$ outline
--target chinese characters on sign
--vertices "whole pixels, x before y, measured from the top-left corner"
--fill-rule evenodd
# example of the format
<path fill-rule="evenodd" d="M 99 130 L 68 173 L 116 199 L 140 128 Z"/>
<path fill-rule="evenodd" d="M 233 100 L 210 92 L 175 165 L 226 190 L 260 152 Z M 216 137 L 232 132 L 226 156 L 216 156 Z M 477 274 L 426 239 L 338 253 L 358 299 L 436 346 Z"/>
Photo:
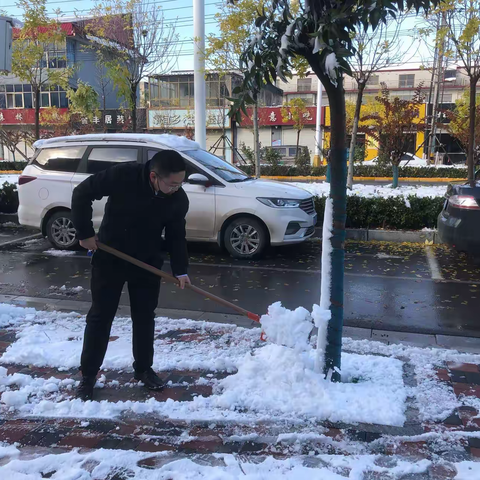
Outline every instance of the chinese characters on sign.
<path fill-rule="evenodd" d="M 16 120 L 21 121 L 23 120 L 23 117 L 21 113 L 17 113 L 19 114 L 15 114 L 17 115 L 15 116 Z"/>
<path fill-rule="evenodd" d="M 272 122 L 276 122 L 276 116 L 275 112 L 272 111 L 269 116 L 269 120 Z"/>
<path fill-rule="evenodd" d="M 4 117 L 3 113 L 0 113 L 0 122 L 3 122 L 4 121 Z"/>
<path fill-rule="evenodd" d="M 277 125 L 281 124 L 285 124 L 289 122 L 293 122 L 293 117 L 291 112 L 288 112 L 288 120 L 284 120 L 281 114 L 280 108 L 276 107 L 278 108 L 272 109 L 260 109 L 264 111 L 260 115 L 264 120 L 271 124 Z M 315 119 L 314 115 L 312 113 L 312 109 L 310 108 L 302 115 L 305 121 L 308 122 L 314 123 Z"/>

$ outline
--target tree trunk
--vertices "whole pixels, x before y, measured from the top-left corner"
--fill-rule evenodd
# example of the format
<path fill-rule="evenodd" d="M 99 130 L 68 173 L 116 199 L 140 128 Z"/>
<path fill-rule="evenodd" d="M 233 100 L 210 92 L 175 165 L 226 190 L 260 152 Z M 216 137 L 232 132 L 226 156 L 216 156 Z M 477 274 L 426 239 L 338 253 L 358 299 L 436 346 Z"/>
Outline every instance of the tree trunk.
<path fill-rule="evenodd" d="M 103 105 L 102 116 L 103 130 L 105 134 L 107 130 L 107 128 L 105 123 L 106 109 L 106 97 L 104 93 L 103 96 Z"/>
<path fill-rule="evenodd" d="M 328 324 L 327 341 L 325 359 L 325 375 L 331 375 L 332 381 L 340 381 L 342 337 L 344 310 L 344 264 L 345 254 L 344 250 L 345 238 L 346 208 L 346 184 L 347 176 L 345 95 L 342 76 L 338 78 L 336 86 L 332 84 L 329 77 L 324 73 L 317 56 L 312 56 L 307 58 L 313 70 L 324 85 L 328 96 L 330 107 L 331 134 L 329 163 L 331 172 L 330 195 L 333 205 L 333 226 L 330 241 L 331 246 L 330 305 L 331 318 Z"/>
<path fill-rule="evenodd" d="M 470 91 L 469 114 L 469 138 L 467 156 L 467 160 L 468 180 L 472 188 L 475 186 L 475 163 L 474 159 L 475 145 L 475 133 L 476 119 L 475 115 L 476 111 L 476 85 L 479 79 L 476 75 L 475 77 L 470 77 Z"/>
<path fill-rule="evenodd" d="M 256 95 L 254 99 L 253 112 L 253 123 L 254 145 L 254 150 L 255 170 L 255 174 L 256 178 L 260 178 L 261 174 L 260 155 L 259 135 L 258 112 L 258 107 Z"/>
<path fill-rule="evenodd" d="M 40 87 L 35 87 L 34 91 L 35 105 L 35 140 L 38 140 L 40 137 Z"/>
<path fill-rule="evenodd" d="M 131 114 L 132 122 L 132 132 L 136 133 L 137 131 L 137 107 L 136 103 L 137 97 L 137 84 L 132 84 L 131 86 L 130 99 Z"/>
<path fill-rule="evenodd" d="M 297 162 L 299 158 L 299 153 L 300 136 L 301 132 L 300 128 L 297 132 L 296 149 L 296 157 L 295 161 Z"/>
<path fill-rule="evenodd" d="M 399 167 L 397 164 L 393 164 L 392 168 L 393 170 L 393 178 L 392 187 L 394 188 L 398 188 L 399 178 Z"/>
<path fill-rule="evenodd" d="M 357 136 L 359 120 L 361 109 L 363 97 L 363 93 L 365 88 L 365 82 L 361 82 L 358 86 L 358 91 L 354 116 L 352 130 L 349 155 L 348 175 L 347 186 L 351 191 L 353 186 L 354 166 L 354 158 Z"/>

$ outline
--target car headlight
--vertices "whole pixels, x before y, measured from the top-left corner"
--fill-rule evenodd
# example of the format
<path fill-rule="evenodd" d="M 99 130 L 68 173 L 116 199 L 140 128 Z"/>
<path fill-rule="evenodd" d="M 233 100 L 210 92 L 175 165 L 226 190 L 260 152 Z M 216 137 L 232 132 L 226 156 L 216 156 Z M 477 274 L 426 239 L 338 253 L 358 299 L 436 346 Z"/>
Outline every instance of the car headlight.
<path fill-rule="evenodd" d="M 300 200 L 280 198 L 271 198 L 257 197 L 257 200 L 267 206 L 277 208 L 295 208 L 300 206 Z"/>

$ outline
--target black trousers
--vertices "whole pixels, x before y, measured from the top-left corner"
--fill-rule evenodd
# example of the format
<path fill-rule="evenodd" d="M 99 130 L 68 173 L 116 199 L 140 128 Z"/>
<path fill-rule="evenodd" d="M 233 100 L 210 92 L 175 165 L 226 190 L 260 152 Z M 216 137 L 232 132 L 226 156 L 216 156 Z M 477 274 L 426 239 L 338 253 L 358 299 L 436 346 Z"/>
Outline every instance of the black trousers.
<path fill-rule="evenodd" d="M 118 308 L 119 302 L 124 284 L 128 284 L 133 326 L 133 352 L 134 362 L 133 366 L 136 372 L 144 372 L 152 366 L 154 350 L 154 320 L 160 289 L 160 278 L 135 266 L 122 261 L 116 262 L 94 262 L 91 281 L 92 305 L 87 315 L 80 369 L 84 376 L 96 376 L 103 362 L 107 350 L 112 323 Z"/>

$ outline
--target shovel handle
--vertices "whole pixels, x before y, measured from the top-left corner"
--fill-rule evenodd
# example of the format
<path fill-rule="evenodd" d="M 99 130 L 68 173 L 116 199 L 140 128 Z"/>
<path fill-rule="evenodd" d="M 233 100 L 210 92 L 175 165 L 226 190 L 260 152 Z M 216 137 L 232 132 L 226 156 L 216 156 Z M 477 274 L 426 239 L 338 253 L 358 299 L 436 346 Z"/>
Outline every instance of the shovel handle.
<path fill-rule="evenodd" d="M 100 242 L 96 242 L 99 249 L 117 257 L 162 278 L 168 282 L 178 286 L 179 282 L 177 278 L 161 270 L 122 252 Z M 185 287 L 223 306 L 226 306 L 256 322 L 260 322 L 260 316 L 246 310 L 241 307 L 236 305 L 191 284 L 186 284 Z"/>

